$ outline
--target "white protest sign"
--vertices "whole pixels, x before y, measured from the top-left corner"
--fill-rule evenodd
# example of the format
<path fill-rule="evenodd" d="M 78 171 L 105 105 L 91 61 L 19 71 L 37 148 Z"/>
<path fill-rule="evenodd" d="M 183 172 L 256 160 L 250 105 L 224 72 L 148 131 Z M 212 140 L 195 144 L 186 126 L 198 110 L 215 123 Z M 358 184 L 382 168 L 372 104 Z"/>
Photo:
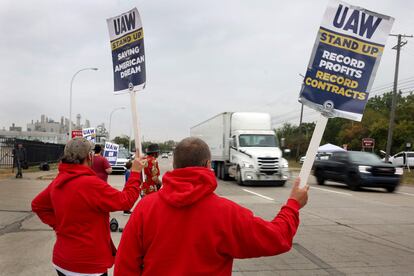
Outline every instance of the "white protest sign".
<path fill-rule="evenodd" d="M 85 128 L 83 129 L 82 130 L 82 136 L 93 143 L 96 143 L 96 129 L 94 128 Z"/>
<path fill-rule="evenodd" d="M 117 160 L 119 149 L 119 145 L 117 144 L 112 143 L 108 142 L 105 142 L 104 151 L 103 155 L 108 161 L 111 165 L 115 165 Z"/>

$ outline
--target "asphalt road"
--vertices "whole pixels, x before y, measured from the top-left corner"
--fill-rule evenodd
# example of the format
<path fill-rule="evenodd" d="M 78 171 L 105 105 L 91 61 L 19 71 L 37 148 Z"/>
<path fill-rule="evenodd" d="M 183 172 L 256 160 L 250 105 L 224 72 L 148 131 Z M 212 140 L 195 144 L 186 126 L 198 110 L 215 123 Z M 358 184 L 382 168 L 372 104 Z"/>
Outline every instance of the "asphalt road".
<path fill-rule="evenodd" d="M 396 193 L 391 194 L 379 189 L 367 189 L 355 192 L 348 190 L 344 186 L 330 182 L 323 186 L 317 186 L 311 178 L 311 187 L 308 205 L 301 212 L 301 223 L 291 251 L 280 256 L 235 261 L 232 275 L 414 275 L 414 187 L 401 186 Z M 0 180 L 0 276 L 36 275 L 47 276 L 55 274 L 50 260 L 55 237 L 53 231 L 39 221 L 30 211 L 30 200 L 51 181 L 37 179 L 39 173 L 25 174 L 23 179 L 15 179 L 9 178 Z M 240 187 L 233 181 L 219 181 L 217 193 L 250 209 L 257 215 L 269 220 L 273 218 L 288 197 L 291 184 L 287 183 L 285 187 Z M 109 181 L 115 188 L 123 189 L 123 175 L 111 175 Z M 171 159 L 160 159 L 162 173 L 171 168 Z M 111 215 L 117 218 L 123 227 L 127 221 L 128 217 L 116 212 Z M 112 233 L 115 243 L 119 242 L 122 233 Z"/>

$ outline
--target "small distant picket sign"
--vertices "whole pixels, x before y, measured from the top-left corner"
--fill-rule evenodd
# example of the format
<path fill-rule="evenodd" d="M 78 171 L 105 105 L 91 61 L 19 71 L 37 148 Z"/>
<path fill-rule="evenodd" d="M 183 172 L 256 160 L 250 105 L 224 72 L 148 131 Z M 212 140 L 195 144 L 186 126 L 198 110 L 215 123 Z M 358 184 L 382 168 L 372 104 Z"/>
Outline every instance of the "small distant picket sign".
<path fill-rule="evenodd" d="M 371 138 L 363 138 L 362 141 L 362 148 L 365 149 L 373 149 L 375 146 L 375 139 Z"/>
<path fill-rule="evenodd" d="M 136 104 L 136 92 L 144 89 L 146 85 L 146 73 L 144 43 L 144 33 L 140 16 L 137 7 L 119 15 L 108 19 L 107 22 L 109 32 L 113 66 L 114 86 L 114 94 L 130 93 L 132 118 L 136 147 L 140 156 L 141 153 L 141 143 L 140 139 L 138 114 Z"/>
<path fill-rule="evenodd" d="M 96 129 L 94 128 L 84 128 L 83 130 L 82 128 L 82 133 L 83 137 L 92 142 L 92 143 L 96 143 Z"/>
<path fill-rule="evenodd" d="M 72 139 L 78 137 L 83 137 L 83 135 L 82 130 L 72 130 L 72 134 L 71 135 Z"/>
<path fill-rule="evenodd" d="M 329 117 L 340 117 L 357 121 L 361 121 L 365 107 L 385 45 L 388 36 L 394 21 L 392 17 L 380 14 L 336 0 L 330 0 L 318 32 L 299 97 L 299 101 L 305 105 L 322 113 L 317 121 L 316 125 L 306 156 L 315 156 Z M 301 185 L 306 184 L 313 162 L 313 158 L 306 158 L 300 173 Z"/>
<path fill-rule="evenodd" d="M 119 145 L 117 144 L 112 143 L 108 142 L 105 142 L 105 146 L 103 155 L 108 161 L 111 165 L 115 165 L 116 163 L 117 158 L 119 149 Z"/>

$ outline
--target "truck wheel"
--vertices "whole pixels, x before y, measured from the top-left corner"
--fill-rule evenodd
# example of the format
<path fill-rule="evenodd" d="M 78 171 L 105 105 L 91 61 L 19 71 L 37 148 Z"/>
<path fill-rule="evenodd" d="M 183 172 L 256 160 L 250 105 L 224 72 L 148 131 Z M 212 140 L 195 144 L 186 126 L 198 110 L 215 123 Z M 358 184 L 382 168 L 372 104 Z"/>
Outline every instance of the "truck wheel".
<path fill-rule="evenodd" d="M 218 179 L 222 179 L 222 166 L 221 162 L 217 162 L 216 167 L 217 165 L 217 177 Z"/>
<path fill-rule="evenodd" d="M 221 180 L 225 180 L 225 166 L 223 162 L 219 162 L 218 165 L 218 178 Z"/>
<path fill-rule="evenodd" d="M 216 177 L 218 177 L 218 163 L 216 162 L 212 162 L 212 164 L 214 171 Z"/>
<path fill-rule="evenodd" d="M 242 178 L 241 171 L 239 167 L 237 167 L 236 176 L 236 180 L 237 184 L 241 186 L 244 185 Z"/>

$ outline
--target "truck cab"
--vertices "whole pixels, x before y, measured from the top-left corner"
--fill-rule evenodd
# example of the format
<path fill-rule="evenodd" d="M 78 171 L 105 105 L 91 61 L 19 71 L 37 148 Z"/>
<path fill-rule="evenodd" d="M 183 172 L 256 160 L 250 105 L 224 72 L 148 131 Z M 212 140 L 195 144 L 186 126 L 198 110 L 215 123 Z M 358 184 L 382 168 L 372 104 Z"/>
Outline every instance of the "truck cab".
<path fill-rule="evenodd" d="M 263 185 L 284 185 L 289 177 L 288 164 L 287 160 L 282 157 L 282 152 L 279 147 L 279 143 L 274 131 L 271 126 L 271 117 L 269 113 L 246 112 L 224 112 L 213 117 L 191 128 L 191 136 L 197 137 L 202 139 L 209 145 L 212 156 L 212 165 L 217 177 L 224 180 L 230 177 L 234 178 L 239 185 L 247 184 L 252 185 L 258 184 Z"/>
<path fill-rule="evenodd" d="M 263 130 L 261 131 L 238 130 L 233 132 L 233 135 L 230 141 L 230 160 L 229 175 L 235 178 L 238 184 L 278 184 L 283 185 L 289 176 L 287 161 L 282 156 L 282 152 L 279 147 L 277 138 L 274 131 Z"/>

